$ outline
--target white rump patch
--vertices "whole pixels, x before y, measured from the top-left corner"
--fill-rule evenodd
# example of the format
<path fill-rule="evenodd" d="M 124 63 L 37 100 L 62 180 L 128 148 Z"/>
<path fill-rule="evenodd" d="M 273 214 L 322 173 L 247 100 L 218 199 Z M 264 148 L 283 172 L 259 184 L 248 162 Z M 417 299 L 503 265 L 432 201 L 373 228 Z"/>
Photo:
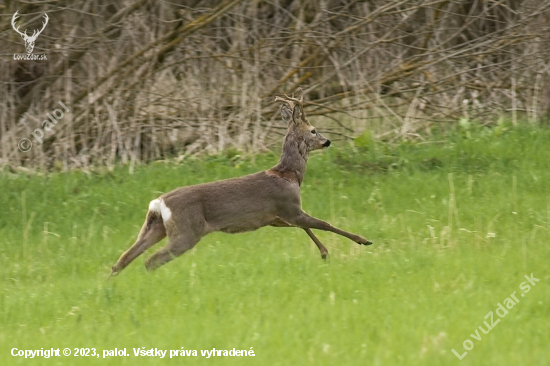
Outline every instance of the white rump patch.
<path fill-rule="evenodd" d="M 150 202 L 149 209 L 149 211 L 160 213 L 162 218 L 165 223 L 170 219 L 172 214 L 170 209 L 168 208 L 163 200 L 159 198 L 154 200 Z"/>

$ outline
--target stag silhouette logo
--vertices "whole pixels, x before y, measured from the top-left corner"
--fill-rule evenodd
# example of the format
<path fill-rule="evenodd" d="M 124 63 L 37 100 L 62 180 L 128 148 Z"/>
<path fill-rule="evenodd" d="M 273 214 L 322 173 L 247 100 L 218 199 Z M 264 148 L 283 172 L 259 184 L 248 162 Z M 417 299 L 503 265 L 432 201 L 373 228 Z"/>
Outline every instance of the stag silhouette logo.
<path fill-rule="evenodd" d="M 40 35 L 45 28 L 47 24 L 49 19 L 46 13 L 44 15 L 45 22 L 43 22 L 42 30 L 33 30 L 33 34 L 31 36 L 27 35 L 27 29 L 23 32 L 19 31 L 19 27 L 16 27 L 15 22 L 19 16 L 17 10 L 12 19 L 11 23 L 13 28 L 17 33 L 21 35 L 25 43 L 25 47 L 28 55 L 30 55 L 33 51 L 37 37 Z"/>

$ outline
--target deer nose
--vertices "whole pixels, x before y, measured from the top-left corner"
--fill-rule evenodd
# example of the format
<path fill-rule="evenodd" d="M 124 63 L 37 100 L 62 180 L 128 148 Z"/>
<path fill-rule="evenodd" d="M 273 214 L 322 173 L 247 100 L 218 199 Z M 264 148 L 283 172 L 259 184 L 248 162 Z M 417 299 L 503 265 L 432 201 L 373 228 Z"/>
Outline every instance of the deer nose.
<path fill-rule="evenodd" d="M 325 143 L 322 144 L 323 147 L 326 148 L 330 146 L 331 142 L 331 141 L 327 139 Z"/>

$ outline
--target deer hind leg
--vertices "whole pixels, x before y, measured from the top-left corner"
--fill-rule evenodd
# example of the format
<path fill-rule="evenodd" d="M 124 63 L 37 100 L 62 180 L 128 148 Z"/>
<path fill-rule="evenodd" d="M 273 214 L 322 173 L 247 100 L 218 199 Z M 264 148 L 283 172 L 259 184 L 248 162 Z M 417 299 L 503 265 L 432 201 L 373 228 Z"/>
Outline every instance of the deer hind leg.
<path fill-rule="evenodd" d="M 172 236 L 169 235 L 169 243 L 164 247 L 147 259 L 145 265 L 147 270 L 152 271 L 181 255 L 195 246 L 201 238 L 191 233 L 189 234 L 183 233 Z"/>
<path fill-rule="evenodd" d="M 121 271 L 127 266 L 136 258 L 152 246 L 157 243 L 165 237 L 166 237 L 166 231 L 162 219 L 158 213 L 152 212 L 148 212 L 146 220 L 134 245 L 124 252 L 116 263 L 112 268 L 111 275 L 115 275 Z"/>

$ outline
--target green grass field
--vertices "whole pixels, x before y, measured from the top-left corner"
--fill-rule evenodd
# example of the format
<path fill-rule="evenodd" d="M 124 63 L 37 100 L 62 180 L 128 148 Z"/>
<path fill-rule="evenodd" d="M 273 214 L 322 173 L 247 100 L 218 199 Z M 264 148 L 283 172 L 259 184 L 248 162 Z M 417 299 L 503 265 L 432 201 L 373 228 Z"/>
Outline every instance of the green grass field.
<path fill-rule="evenodd" d="M 330 233 L 316 232 L 331 254 L 330 262 L 323 263 L 316 247 L 302 230 L 291 228 L 265 228 L 250 233 L 231 235 L 218 233 L 207 236 L 191 251 L 153 273 L 145 272 L 143 261 L 165 242 L 159 243 L 115 278 L 106 282 L 111 266 L 135 240 L 151 199 L 179 186 L 238 176 L 269 168 L 277 162 L 278 155 L 241 156 L 230 155 L 178 162 L 157 162 L 136 168 L 131 176 L 126 166 L 109 171 L 55 173 L 27 176 L 1 171 L 0 222 L 0 365 L 161 365 L 165 364 L 270 365 L 550 365 L 550 300 L 548 263 L 550 258 L 550 131 L 542 129 L 481 130 L 421 143 L 404 143 L 395 147 L 371 142 L 356 150 L 341 144 L 311 156 L 302 190 L 303 207 L 308 213 L 374 241 L 374 245 L 365 247 Z M 13 349 L 71 349 L 72 356 L 27 359 L 10 355 Z M 170 350 L 197 350 L 198 356 L 156 357 L 134 356 L 134 348 Z M 254 350 L 255 357 L 201 356 L 201 350 Z M 74 357 L 75 348 L 94 348 L 99 357 Z M 479 331 L 491 311 L 497 324 L 486 334 Z M 103 350 L 126 349 L 129 356 L 103 358 Z M 501 319 L 497 314 L 498 303 L 513 305 Z M 540 280 L 525 293 L 527 274 Z M 514 292 L 518 302 L 509 300 Z"/>

